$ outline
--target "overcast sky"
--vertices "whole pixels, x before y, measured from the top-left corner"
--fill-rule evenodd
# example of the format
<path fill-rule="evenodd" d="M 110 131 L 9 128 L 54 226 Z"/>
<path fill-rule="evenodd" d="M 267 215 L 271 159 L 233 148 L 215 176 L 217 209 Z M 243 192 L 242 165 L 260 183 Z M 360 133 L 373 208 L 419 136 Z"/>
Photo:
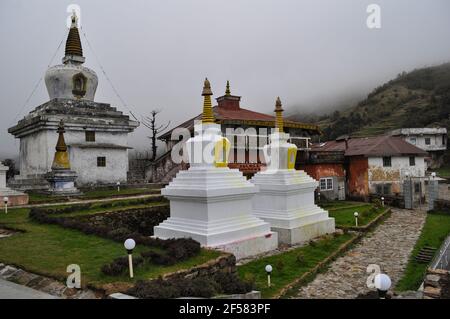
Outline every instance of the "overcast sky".
<path fill-rule="evenodd" d="M 261 112 L 272 112 L 276 96 L 280 96 L 288 112 L 318 110 L 366 95 L 374 87 L 394 77 L 401 71 L 450 61 L 450 0 L 189 0 L 129 0 L 125 1 L 97 0 L 0 0 L 0 7 L 0 111 L 0 158 L 18 153 L 19 144 L 6 130 L 34 108 L 48 100 L 45 84 L 41 83 L 27 105 L 21 109 L 37 82 L 44 74 L 55 50 L 66 32 L 66 7 L 75 2 L 82 8 L 81 24 L 94 51 L 109 77 L 131 110 L 139 116 L 148 114 L 152 109 L 161 109 L 160 122 L 170 121 L 174 125 L 198 114 L 202 106 L 201 90 L 204 77 L 209 77 L 215 97 L 223 95 L 226 79 L 230 80 L 233 94 L 242 96 L 242 106 Z M 87 66 L 95 70 L 99 76 L 99 85 L 95 101 L 109 103 L 128 113 L 103 75 L 93 53 L 82 36 L 82 42 Z M 368 29 L 366 8 L 371 2 L 381 6 L 381 29 Z M 130 145 L 140 149 L 147 147 L 146 130 L 138 129 L 130 139 Z M 57 53 L 51 64 L 59 64 L 64 53 L 64 44 Z"/>

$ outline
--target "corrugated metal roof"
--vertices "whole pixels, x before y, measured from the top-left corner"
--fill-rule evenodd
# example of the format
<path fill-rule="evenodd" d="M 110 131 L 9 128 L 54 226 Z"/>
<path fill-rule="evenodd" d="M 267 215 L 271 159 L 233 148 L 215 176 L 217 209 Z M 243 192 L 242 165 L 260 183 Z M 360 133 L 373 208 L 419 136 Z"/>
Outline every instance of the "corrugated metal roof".
<path fill-rule="evenodd" d="M 405 141 L 401 137 L 385 136 L 376 136 L 378 137 L 356 138 L 351 138 L 346 141 L 345 140 L 335 141 L 331 141 L 319 144 L 312 145 L 312 151 L 343 151 L 345 156 L 356 156 L 360 155 L 367 156 L 387 156 L 410 155 L 421 155 L 426 156 L 428 153 L 421 149 Z"/>

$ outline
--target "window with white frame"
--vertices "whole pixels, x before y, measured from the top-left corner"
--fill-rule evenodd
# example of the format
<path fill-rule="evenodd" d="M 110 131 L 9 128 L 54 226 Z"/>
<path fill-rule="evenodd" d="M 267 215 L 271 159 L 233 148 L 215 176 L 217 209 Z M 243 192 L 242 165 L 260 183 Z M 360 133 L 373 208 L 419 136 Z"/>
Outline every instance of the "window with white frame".
<path fill-rule="evenodd" d="M 321 178 L 320 181 L 320 190 L 322 191 L 333 190 L 333 179 L 331 178 Z"/>

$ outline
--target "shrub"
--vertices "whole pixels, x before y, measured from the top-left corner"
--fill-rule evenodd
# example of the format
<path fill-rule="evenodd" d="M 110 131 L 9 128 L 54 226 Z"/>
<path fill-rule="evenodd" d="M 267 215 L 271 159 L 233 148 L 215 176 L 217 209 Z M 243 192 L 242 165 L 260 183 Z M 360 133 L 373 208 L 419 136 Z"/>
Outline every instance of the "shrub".
<path fill-rule="evenodd" d="M 119 257 L 114 260 L 111 264 L 105 265 L 101 268 L 101 270 L 105 275 L 112 276 L 117 276 L 121 275 L 127 271 L 129 267 L 129 264 L 128 257 Z M 142 264 L 144 260 L 143 259 L 142 257 L 137 257 L 133 258 L 133 267 L 137 267 Z"/>
<path fill-rule="evenodd" d="M 176 279 L 164 280 L 160 278 L 150 281 L 138 281 L 136 285 L 127 291 L 127 294 L 146 299 L 161 299 L 187 297 L 197 297 L 210 298 L 217 294 L 223 294 L 246 293 L 253 289 L 253 284 L 248 282 L 242 282 L 236 274 L 224 273 L 217 273 L 211 278 L 197 277 L 193 279 L 178 278 Z"/>
<path fill-rule="evenodd" d="M 306 260 L 304 254 L 302 253 L 298 253 L 300 254 L 297 254 L 296 258 L 296 262 L 300 265 L 301 265 L 305 264 Z"/>

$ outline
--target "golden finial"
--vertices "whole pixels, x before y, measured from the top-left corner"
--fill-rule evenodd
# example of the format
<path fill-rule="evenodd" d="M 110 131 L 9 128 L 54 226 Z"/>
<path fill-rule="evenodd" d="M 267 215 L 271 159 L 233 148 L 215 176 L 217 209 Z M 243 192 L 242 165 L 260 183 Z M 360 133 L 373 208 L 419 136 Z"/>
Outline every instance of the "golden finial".
<path fill-rule="evenodd" d="M 279 132 L 283 132 L 283 119 L 282 114 L 283 110 L 281 101 L 280 97 L 277 97 L 275 110 L 276 116 L 275 127 Z"/>
<path fill-rule="evenodd" d="M 55 148 L 56 150 L 52 166 L 52 169 L 70 169 L 70 165 L 69 158 L 67 150 L 67 146 L 65 142 L 64 135 L 65 131 L 64 126 L 64 122 L 65 121 L 61 120 L 58 126 L 57 133 L 59 134 L 57 144 Z"/>
<path fill-rule="evenodd" d="M 225 95 L 226 96 L 230 96 L 231 94 L 230 88 L 230 84 L 228 80 L 227 81 Z"/>
<path fill-rule="evenodd" d="M 75 10 L 74 10 L 71 18 L 72 22 L 68 35 L 66 42 L 65 51 L 65 55 L 68 56 L 78 56 L 82 57 L 83 56 L 83 52 L 80 38 L 78 28 L 78 18 L 76 15 Z"/>
<path fill-rule="evenodd" d="M 204 96 L 204 101 L 202 119 L 202 123 L 206 124 L 207 123 L 214 123 L 214 116 L 213 112 L 212 107 L 211 97 L 213 94 L 211 90 L 211 86 L 209 80 L 206 78 L 204 82 L 203 93 L 202 91 L 202 96 Z"/>

